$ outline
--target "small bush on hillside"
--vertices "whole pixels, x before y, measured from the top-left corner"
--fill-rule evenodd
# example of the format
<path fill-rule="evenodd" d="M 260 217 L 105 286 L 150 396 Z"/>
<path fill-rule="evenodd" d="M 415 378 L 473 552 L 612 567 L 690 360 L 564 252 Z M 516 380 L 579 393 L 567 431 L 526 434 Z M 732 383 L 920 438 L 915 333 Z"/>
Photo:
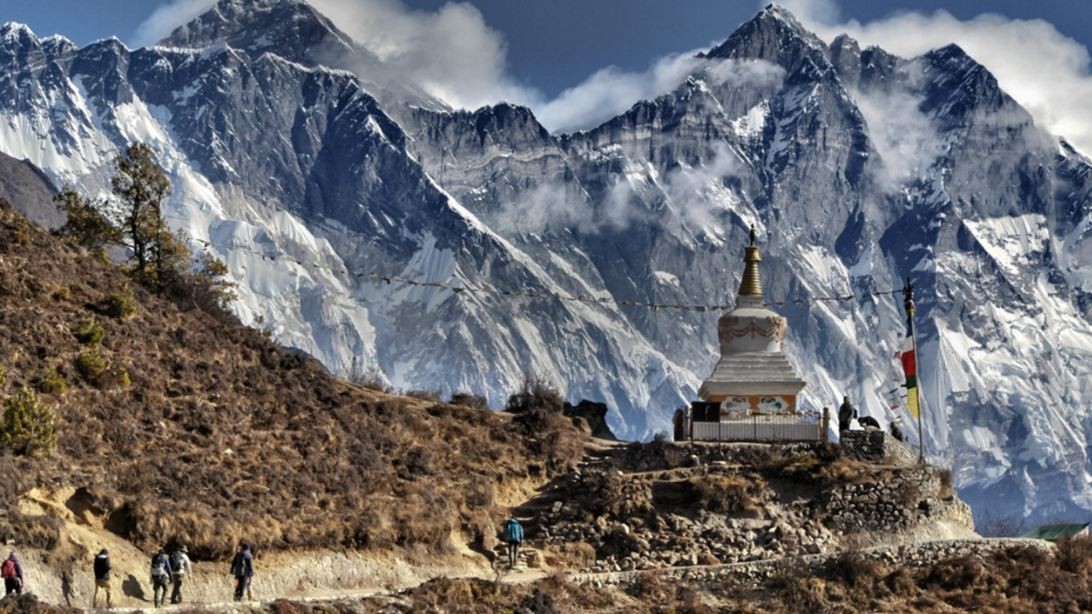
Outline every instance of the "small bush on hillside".
<path fill-rule="evenodd" d="M 42 402 L 34 391 L 24 386 L 19 392 L 5 401 L 2 424 L 0 430 L 0 438 L 7 449 L 16 454 L 34 456 L 51 454 L 56 445 L 56 435 L 54 427 L 55 414 L 52 407 Z"/>
<path fill-rule="evenodd" d="M 458 392 L 451 395 L 450 403 L 454 405 L 460 405 L 477 409 L 488 409 L 488 402 L 484 396 L 466 392 Z"/>
<path fill-rule="evenodd" d="M 102 302 L 102 312 L 111 317 L 118 319 L 126 319 L 134 315 L 138 309 L 138 304 L 131 291 L 128 288 L 111 294 Z"/>
<path fill-rule="evenodd" d="M 62 394 L 67 391 L 67 383 L 64 377 L 57 371 L 56 367 L 51 367 L 41 379 L 38 388 L 41 393 L 55 395 Z"/>
<path fill-rule="evenodd" d="M 1067 572 L 1081 574 L 1092 571 L 1092 535 L 1079 537 L 1062 539 L 1056 542 L 1056 555 L 1059 567 Z"/>
<path fill-rule="evenodd" d="M 751 490 L 757 486 L 743 477 L 731 476 L 710 475 L 693 477 L 684 482 L 685 487 L 686 507 L 705 510 L 716 513 L 732 513 L 755 510 L 759 505 L 751 494 Z"/>
<path fill-rule="evenodd" d="M 0 391 L 6 386 L 7 380 L 7 370 L 4 365 L 0 365 Z"/>
<path fill-rule="evenodd" d="M 76 365 L 77 369 L 83 378 L 90 383 L 97 385 L 107 370 L 108 366 L 107 360 L 99 353 L 98 349 L 93 349 L 79 355 L 76 361 Z"/>
<path fill-rule="evenodd" d="M 565 402 L 560 393 L 544 379 L 530 374 L 525 374 L 520 389 L 509 397 L 505 410 L 510 413 L 521 413 L 534 410 L 540 410 L 559 413 L 563 411 Z"/>
<path fill-rule="evenodd" d="M 92 317 L 77 329 L 74 334 L 78 341 L 84 345 L 97 346 L 101 344 L 105 338 L 105 330 L 96 318 Z"/>
<path fill-rule="evenodd" d="M 70 290 L 68 286 L 62 285 L 54 289 L 50 296 L 54 300 L 60 302 L 68 300 L 70 296 Z"/>
<path fill-rule="evenodd" d="M 442 395 L 440 391 L 420 390 L 410 390 L 404 394 L 409 397 L 432 402 L 439 403 L 442 401 Z"/>
<path fill-rule="evenodd" d="M 109 389 L 115 388 L 120 389 L 128 388 L 131 384 L 131 379 L 127 370 L 122 368 L 113 368 L 108 370 L 98 379 L 97 384 L 100 388 Z"/>
<path fill-rule="evenodd" d="M 390 394 L 392 390 L 388 383 L 387 379 L 380 368 L 376 365 L 366 367 L 354 356 L 348 376 L 348 381 L 356 385 L 375 391 Z"/>

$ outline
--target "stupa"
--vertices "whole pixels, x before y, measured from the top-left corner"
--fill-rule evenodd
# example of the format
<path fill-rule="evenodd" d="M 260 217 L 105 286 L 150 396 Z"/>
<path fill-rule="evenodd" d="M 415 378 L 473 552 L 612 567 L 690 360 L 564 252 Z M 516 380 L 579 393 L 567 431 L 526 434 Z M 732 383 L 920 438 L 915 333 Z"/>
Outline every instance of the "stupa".
<path fill-rule="evenodd" d="M 759 267 L 761 260 L 760 250 L 755 244 L 755 230 L 752 226 L 750 234 L 750 245 L 745 248 L 745 266 L 735 309 L 720 318 L 718 324 L 720 347 L 720 358 L 712 373 L 703 383 L 698 392 L 704 402 L 719 404 L 722 417 L 731 417 L 752 414 L 795 414 L 797 396 L 806 384 L 797 374 L 783 352 L 783 341 L 787 332 L 787 322 L 785 318 L 765 307 Z"/>

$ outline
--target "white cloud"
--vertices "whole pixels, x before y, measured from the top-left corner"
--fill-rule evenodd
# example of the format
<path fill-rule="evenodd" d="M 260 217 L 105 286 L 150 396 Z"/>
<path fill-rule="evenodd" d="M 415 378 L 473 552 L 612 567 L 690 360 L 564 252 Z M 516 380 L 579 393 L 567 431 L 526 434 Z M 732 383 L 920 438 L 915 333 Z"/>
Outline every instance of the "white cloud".
<path fill-rule="evenodd" d="M 943 151 L 943 145 L 937 128 L 929 118 L 918 109 L 924 97 L 900 90 L 887 91 L 855 92 L 854 96 L 869 128 L 872 141 L 884 164 L 886 184 L 896 185 L 903 180 L 920 175 Z"/>
<path fill-rule="evenodd" d="M 217 0 L 173 0 L 167 4 L 156 9 L 137 29 L 131 41 L 133 47 L 140 47 L 152 45 L 166 37 L 176 28 L 194 19 L 210 9 L 215 4 Z"/>
<path fill-rule="evenodd" d="M 789 0 L 784 3 L 804 24 L 828 41 L 844 31 L 865 46 L 877 45 L 897 55 L 911 57 L 954 42 L 991 71 L 1002 88 L 1031 113 L 1039 125 L 1067 139 L 1086 153 L 1092 153 L 1092 114 L 1088 113 L 1088 101 L 1092 100 L 1092 64 L 1087 47 L 1060 33 L 1051 23 L 1037 19 L 1031 20 L 1013 19 L 995 14 L 984 14 L 969 20 L 960 20 L 943 10 L 928 14 L 908 12 L 865 23 L 856 20 L 840 21 L 836 4 L 828 0 Z"/>
<path fill-rule="evenodd" d="M 400 0 L 307 0 L 320 12 L 327 16 L 339 27 L 375 54 L 387 65 L 418 83 L 432 94 L 457 107 L 472 108 L 505 100 L 528 105 L 539 98 L 537 92 L 518 83 L 507 71 L 507 44 L 502 34 L 488 26 L 478 8 L 466 2 L 448 2 L 435 11 L 411 10 Z"/>
<path fill-rule="evenodd" d="M 702 65 L 702 60 L 695 57 L 696 51 L 665 56 L 654 62 L 647 70 L 640 72 L 628 72 L 612 66 L 597 71 L 578 85 L 563 91 L 557 98 L 534 107 L 538 119 L 551 131 L 567 131 L 593 127 L 625 111 L 638 101 L 652 99 L 677 87 L 686 77 Z"/>

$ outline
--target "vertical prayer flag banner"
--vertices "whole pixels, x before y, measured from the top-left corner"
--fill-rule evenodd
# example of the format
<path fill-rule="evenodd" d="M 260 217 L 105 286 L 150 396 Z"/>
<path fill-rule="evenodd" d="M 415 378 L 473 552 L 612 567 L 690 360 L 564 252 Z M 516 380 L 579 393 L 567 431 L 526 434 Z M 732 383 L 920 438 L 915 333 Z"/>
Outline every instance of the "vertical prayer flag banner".
<path fill-rule="evenodd" d="M 905 386 L 907 390 L 907 405 L 912 417 L 918 417 L 920 411 L 917 387 L 916 360 L 916 351 L 913 327 L 914 306 L 911 300 L 907 302 L 907 327 L 906 336 L 903 342 L 900 357 L 906 381 Z"/>

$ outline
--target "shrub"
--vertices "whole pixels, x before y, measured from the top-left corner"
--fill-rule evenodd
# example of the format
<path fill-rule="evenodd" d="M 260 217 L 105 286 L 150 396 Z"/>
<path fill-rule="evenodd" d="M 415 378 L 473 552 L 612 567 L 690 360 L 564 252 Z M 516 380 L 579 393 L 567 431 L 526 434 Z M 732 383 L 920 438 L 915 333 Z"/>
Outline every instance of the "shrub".
<path fill-rule="evenodd" d="M 67 390 L 67 383 L 64 377 L 57 371 L 56 367 L 51 367 L 42 378 L 39 384 L 40 393 L 56 395 L 65 393 Z"/>
<path fill-rule="evenodd" d="M 138 309 L 138 304 L 131 291 L 128 288 L 111 294 L 102 302 L 102 312 L 111 317 L 119 319 L 126 319 L 134 315 Z"/>
<path fill-rule="evenodd" d="M 485 410 L 489 408 L 487 400 L 484 396 L 466 392 L 458 392 L 451 395 L 450 403 L 454 405 L 460 405 L 472 408 Z"/>
<path fill-rule="evenodd" d="M 127 370 L 122 368 L 113 368 L 106 371 L 98 380 L 98 385 L 103 388 L 119 388 L 123 389 L 131 386 L 131 379 Z"/>
<path fill-rule="evenodd" d="M 7 382 L 7 371 L 6 366 L 0 365 L 0 391 L 4 388 Z"/>
<path fill-rule="evenodd" d="M 405 396 L 422 400 L 438 403 L 442 401 L 442 396 L 439 391 L 423 390 L 412 390 L 405 393 Z"/>
<path fill-rule="evenodd" d="M 56 288 L 51 294 L 51 298 L 56 301 L 60 302 L 65 301 L 70 297 L 70 290 L 68 286 L 62 285 Z"/>
<path fill-rule="evenodd" d="M 391 393 L 392 389 L 388 384 L 387 379 L 380 368 L 374 365 L 370 367 L 364 367 L 354 356 L 348 377 L 348 381 L 356 385 L 375 391 L 385 393 Z"/>
<path fill-rule="evenodd" d="M 105 330 L 95 317 L 92 318 L 79 327 L 75 332 L 75 336 L 80 343 L 84 345 L 97 346 L 101 344 L 105 337 Z"/>
<path fill-rule="evenodd" d="M 90 383 L 97 385 L 100 380 L 107 370 L 108 366 L 107 360 L 101 355 L 97 349 L 93 349 L 79 355 L 76 361 L 76 365 L 77 369 L 83 378 Z"/>
<path fill-rule="evenodd" d="M 15 395 L 4 402 L 4 411 L 0 438 L 6 448 L 16 454 L 33 456 L 51 454 L 56 445 L 56 435 L 54 425 L 55 415 L 52 407 L 42 402 L 34 391 L 25 386 Z"/>
<path fill-rule="evenodd" d="M 545 380 L 529 374 L 525 374 L 520 389 L 509 397 L 505 410 L 510 413 L 521 413 L 533 410 L 561 413 L 564 409 L 564 400 L 560 393 Z"/>
<path fill-rule="evenodd" d="M 682 495 L 686 507 L 705 510 L 716 513 L 732 513 L 756 510 L 758 505 L 751 493 L 752 489 L 758 489 L 757 485 L 740 476 L 709 475 L 692 477 L 682 484 L 683 491 Z"/>
<path fill-rule="evenodd" d="M 1082 574 L 1092 569 L 1092 537 L 1082 536 L 1083 537 L 1066 538 L 1056 542 L 1056 557 L 1060 568 L 1071 573 Z"/>

